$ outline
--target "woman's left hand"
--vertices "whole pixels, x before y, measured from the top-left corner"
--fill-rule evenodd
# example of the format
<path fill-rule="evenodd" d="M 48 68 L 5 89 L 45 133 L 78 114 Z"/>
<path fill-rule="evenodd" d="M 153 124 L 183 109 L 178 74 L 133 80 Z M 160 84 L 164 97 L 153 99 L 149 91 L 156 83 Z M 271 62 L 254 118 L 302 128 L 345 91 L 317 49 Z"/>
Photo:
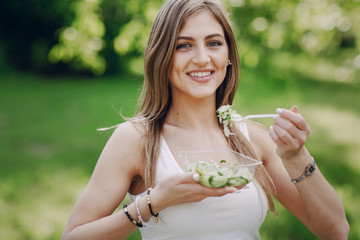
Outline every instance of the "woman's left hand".
<path fill-rule="evenodd" d="M 278 116 L 274 118 L 274 125 L 270 129 L 269 134 L 276 145 L 276 152 L 279 156 L 281 160 L 274 156 L 273 145 L 271 154 L 264 156 L 266 160 L 266 167 L 276 186 L 276 196 L 279 201 L 311 230 L 315 235 L 321 239 L 347 239 L 349 231 L 349 226 L 341 200 L 336 192 L 326 180 L 317 167 L 311 177 L 305 179 L 299 183 L 293 184 L 287 178 L 297 178 L 304 173 L 304 169 L 306 165 L 312 162 L 311 155 L 304 146 L 310 133 L 310 126 L 302 116 L 298 112 L 298 108 L 295 106 L 289 110 L 285 109 L 277 109 Z M 282 159 L 282 167 L 279 163 Z M 267 148 L 267 143 L 263 148 Z"/>
<path fill-rule="evenodd" d="M 279 116 L 274 118 L 274 126 L 270 127 L 270 135 L 273 140 L 277 146 L 277 154 L 283 159 L 292 159 L 296 157 L 304 149 L 304 145 L 310 133 L 310 126 L 302 116 L 302 115 L 298 113 L 298 108 L 294 105 L 290 110 L 284 109 L 276 109 Z"/>

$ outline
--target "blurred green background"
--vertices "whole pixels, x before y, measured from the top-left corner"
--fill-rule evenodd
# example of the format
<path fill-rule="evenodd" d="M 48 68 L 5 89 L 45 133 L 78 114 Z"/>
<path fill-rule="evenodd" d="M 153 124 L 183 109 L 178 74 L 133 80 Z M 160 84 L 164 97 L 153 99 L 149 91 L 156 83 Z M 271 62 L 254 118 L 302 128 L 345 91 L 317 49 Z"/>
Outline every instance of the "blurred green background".
<path fill-rule="evenodd" d="M 120 0 L 24 0 L 14 1 L 6 0 L 0 2 L 0 214 L 0 239 L 59 239 L 75 202 L 87 184 L 98 157 L 112 132 L 97 132 L 97 128 L 111 126 L 123 121 L 118 113 L 130 116 L 134 113 L 142 84 L 142 57 L 150 27 L 162 1 Z M 226 4 L 230 11 L 239 45 L 242 64 L 242 78 L 234 105 L 240 114 L 273 113 L 277 107 L 290 107 L 296 104 L 313 128 L 307 146 L 317 161 L 318 166 L 342 198 L 351 229 L 349 239 L 360 239 L 360 159 L 360 1 L 304 0 L 299 1 L 241 0 L 227 0 Z M 278 205 L 279 217 L 268 215 L 261 230 L 262 239 L 316 239 L 303 225 L 283 208 Z M 139 233 L 135 232 L 129 239 L 140 239 Z M 267 127 L 271 121 L 263 121 Z"/>

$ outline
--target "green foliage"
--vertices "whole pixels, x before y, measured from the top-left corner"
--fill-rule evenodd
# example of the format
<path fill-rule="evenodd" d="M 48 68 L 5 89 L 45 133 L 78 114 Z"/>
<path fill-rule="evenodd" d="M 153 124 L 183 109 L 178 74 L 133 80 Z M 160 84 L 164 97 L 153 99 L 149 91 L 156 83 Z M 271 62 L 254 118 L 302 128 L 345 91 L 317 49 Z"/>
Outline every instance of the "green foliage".
<path fill-rule="evenodd" d="M 328 0 L 321 0 L 311 1 L 307 0 L 297 1 L 279 1 L 255 0 L 245 1 L 229 0 L 230 4 L 234 5 L 232 13 L 233 22 L 238 33 L 238 38 L 244 65 L 251 68 L 262 67 L 266 65 L 281 68 L 295 68 L 301 66 L 310 72 L 317 72 L 325 80 L 332 81 L 359 82 L 360 56 L 360 19 L 357 15 L 360 11 L 360 5 L 355 3 L 338 3 Z M 299 57 L 310 63 L 305 66 L 297 62 Z M 272 61 L 275 57 L 280 61 Z"/>
<path fill-rule="evenodd" d="M 80 0 L 72 3 L 72 9 L 76 12 L 76 17 L 70 27 L 66 27 L 61 30 L 59 40 L 61 42 L 54 46 L 49 53 L 49 58 L 50 62 L 55 63 L 61 60 L 67 63 L 71 61 L 72 66 L 79 69 L 89 69 L 96 75 L 100 75 L 104 73 L 106 68 L 106 62 L 104 58 L 98 54 L 102 50 L 105 43 L 102 38 L 105 33 L 105 26 L 99 15 L 99 11 L 101 0 L 94 0 L 90 1 L 86 0 Z"/>
<path fill-rule="evenodd" d="M 68 72 L 72 69 L 76 72 L 91 72 L 96 75 L 107 73 L 138 73 L 142 71 L 142 58 L 152 23 L 163 1 L 159 0 L 146 1 L 140 0 L 125 1 L 109 0 L 48 1 L 42 0 L 34 1 L 22 0 L 0 5 L 1 30 L 0 43 L 6 56 L 5 60 L 10 59 L 11 65 L 21 69 L 45 72 L 50 70 Z M 359 82 L 360 67 L 360 6 L 357 1 L 309 0 L 294 1 L 248 0 L 224 0 L 230 11 L 240 48 L 243 66 L 250 68 L 260 68 L 270 65 L 279 69 L 299 68 L 295 71 L 303 71 L 320 76 L 327 81 Z"/>
<path fill-rule="evenodd" d="M 152 23 L 155 18 L 160 5 L 161 1 L 148 1 L 144 2 L 140 0 L 135 0 L 130 2 L 126 6 L 126 10 L 127 14 L 131 17 L 127 23 L 123 24 L 120 28 L 119 34 L 114 40 L 114 48 L 117 53 L 121 55 L 128 54 L 134 52 L 138 54 L 142 54 L 145 50 L 146 42 L 149 35 Z"/>
<path fill-rule="evenodd" d="M 75 68 L 83 70 L 88 69 L 92 71 L 95 75 L 103 75 L 108 65 L 112 72 L 117 72 L 120 70 L 131 72 L 129 62 L 129 58 L 135 59 L 143 55 L 153 19 L 154 19 L 162 1 L 150 1 L 144 2 L 139 0 L 135 1 L 92 1 L 82 0 L 73 3 L 71 7 L 76 14 L 74 19 L 70 26 L 60 29 L 59 39 L 59 43 L 55 45 L 49 53 L 49 60 L 54 63 L 61 61 L 68 63 Z M 114 70 L 119 67 L 118 71 Z"/>
<path fill-rule="evenodd" d="M 60 30 L 59 43 L 53 47 L 49 54 L 49 60 L 54 63 L 61 61 L 69 63 L 75 67 L 81 69 L 89 69 L 96 75 L 102 75 L 110 63 L 110 69 L 116 69 L 110 58 L 106 60 L 101 51 L 107 46 L 106 53 L 112 52 L 117 55 L 111 54 L 113 58 L 119 58 L 123 60 L 113 62 L 125 64 L 119 69 L 129 72 L 129 63 L 128 58 L 133 58 L 141 56 L 144 52 L 152 21 L 155 17 L 161 1 L 149 1 L 145 2 L 138 0 L 122 2 L 120 1 L 94 1 L 82 0 L 74 3 L 72 9 L 77 13 L 71 25 Z M 107 25 L 110 31 L 107 33 Z"/>

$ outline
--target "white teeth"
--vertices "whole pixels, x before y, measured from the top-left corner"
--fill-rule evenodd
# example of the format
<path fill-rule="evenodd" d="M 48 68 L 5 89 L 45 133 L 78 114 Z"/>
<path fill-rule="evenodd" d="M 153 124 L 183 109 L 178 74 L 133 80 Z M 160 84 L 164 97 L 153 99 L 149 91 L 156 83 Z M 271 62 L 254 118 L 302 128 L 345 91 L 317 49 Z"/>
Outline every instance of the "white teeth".
<path fill-rule="evenodd" d="M 207 72 L 192 72 L 191 71 L 190 76 L 195 77 L 205 77 L 210 75 L 212 73 L 209 71 Z"/>

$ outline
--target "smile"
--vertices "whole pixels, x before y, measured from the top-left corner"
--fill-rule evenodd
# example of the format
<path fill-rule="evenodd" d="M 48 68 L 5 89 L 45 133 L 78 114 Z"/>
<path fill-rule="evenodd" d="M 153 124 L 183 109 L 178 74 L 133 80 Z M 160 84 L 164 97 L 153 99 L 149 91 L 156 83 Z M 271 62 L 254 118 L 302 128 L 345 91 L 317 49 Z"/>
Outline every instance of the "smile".
<path fill-rule="evenodd" d="M 211 75 L 211 71 L 206 71 L 208 72 L 193 72 L 189 73 L 190 76 L 195 77 L 206 77 Z"/>

